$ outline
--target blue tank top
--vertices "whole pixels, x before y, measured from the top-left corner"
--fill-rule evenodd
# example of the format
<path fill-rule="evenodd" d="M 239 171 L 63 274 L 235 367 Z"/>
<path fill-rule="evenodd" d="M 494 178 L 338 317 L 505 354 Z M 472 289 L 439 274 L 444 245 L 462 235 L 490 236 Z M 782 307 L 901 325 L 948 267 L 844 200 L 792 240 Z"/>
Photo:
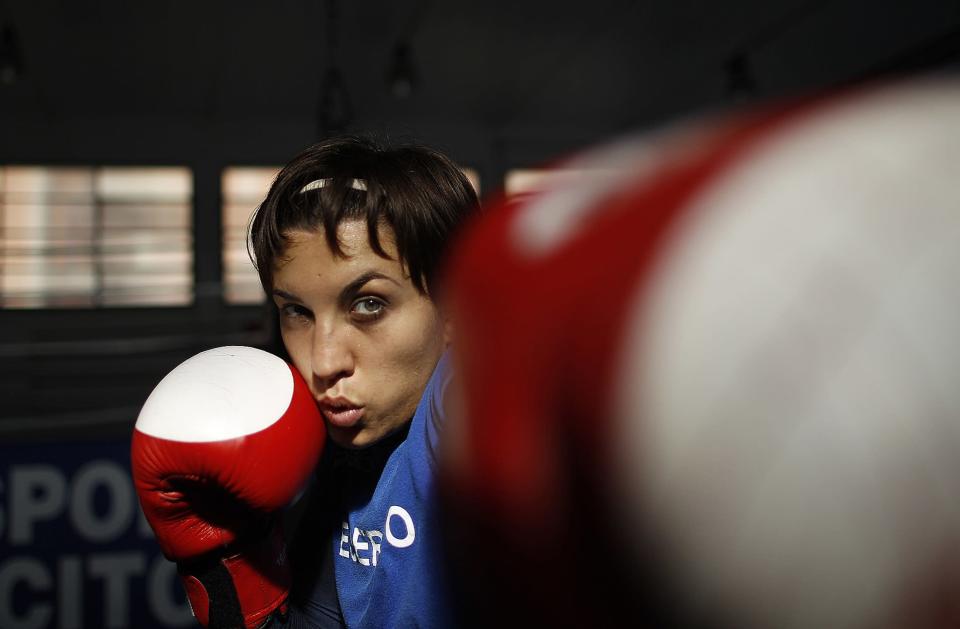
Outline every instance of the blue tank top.
<path fill-rule="evenodd" d="M 448 355 L 444 355 L 438 363 L 426 387 L 410 425 L 406 440 L 399 444 L 388 459 L 370 501 L 350 510 L 342 523 L 340 537 L 334 536 L 334 572 L 343 615 L 348 627 L 447 627 L 449 623 L 436 520 L 436 449 L 439 429 L 443 419 L 443 394 L 450 375 Z"/>
<path fill-rule="evenodd" d="M 330 540 L 333 547 L 297 544 L 295 551 L 306 567 L 293 587 L 304 595 L 294 596 L 287 626 L 293 629 L 309 626 L 339 626 L 338 610 L 347 627 L 450 627 L 449 597 L 446 592 L 436 518 L 436 448 L 443 419 L 443 395 L 450 378 L 449 357 L 445 354 L 436 366 L 413 417 L 402 433 L 387 438 L 370 451 L 335 452 L 318 472 L 318 484 L 323 487 L 313 507 L 327 516 L 307 517 L 299 532 L 305 539 Z M 326 502 L 339 487 L 344 489 L 343 502 Z M 329 518 L 333 509 L 342 515 L 332 532 Z M 330 586 L 331 566 L 338 601 L 333 599 Z M 376 449 L 389 451 L 385 464 Z M 389 442 L 402 439 L 396 446 Z"/>

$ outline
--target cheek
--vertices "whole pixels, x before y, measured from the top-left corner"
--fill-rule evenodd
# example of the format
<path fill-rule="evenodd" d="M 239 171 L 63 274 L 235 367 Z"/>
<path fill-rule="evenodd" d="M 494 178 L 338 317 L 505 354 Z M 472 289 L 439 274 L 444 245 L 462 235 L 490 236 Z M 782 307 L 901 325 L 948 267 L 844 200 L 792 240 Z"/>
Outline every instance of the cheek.
<path fill-rule="evenodd" d="M 312 375 L 310 341 L 308 335 L 281 328 L 281 338 L 285 348 L 293 364 L 307 383 L 312 383 Z"/>
<path fill-rule="evenodd" d="M 430 337 L 426 329 L 404 329 L 401 334 L 397 334 L 394 338 L 393 349 L 393 362 L 402 363 L 404 367 L 416 366 L 418 362 L 424 359 L 424 355 L 429 353 Z"/>
<path fill-rule="evenodd" d="M 435 316 L 422 315 L 415 317 L 410 317 L 387 332 L 384 345 L 380 345 L 380 353 L 388 347 L 389 357 L 383 356 L 382 363 L 385 368 L 381 376 L 388 378 L 384 384 L 401 396 L 414 396 L 418 399 L 444 348 L 442 322 Z"/>
<path fill-rule="evenodd" d="M 435 362 L 444 346 L 442 322 L 435 316 L 422 316 L 408 322 L 401 334 L 398 334 L 398 357 L 405 362 L 407 366 L 419 371 L 423 369 L 422 365 L 429 365 L 426 367 L 431 373 Z"/>

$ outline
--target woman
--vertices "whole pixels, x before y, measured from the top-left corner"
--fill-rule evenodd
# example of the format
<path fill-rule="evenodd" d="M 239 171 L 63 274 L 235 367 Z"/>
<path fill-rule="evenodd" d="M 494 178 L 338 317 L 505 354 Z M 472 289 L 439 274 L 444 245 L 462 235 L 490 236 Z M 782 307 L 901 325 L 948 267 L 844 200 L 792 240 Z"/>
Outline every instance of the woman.
<path fill-rule="evenodd" d="M 287 617 L 274 619 L 274 626 L 300 627 L 351 626 L 443 626 L 449 623 L 439 558 L 434 503 L 435 448 L 442 419 L 442 396 L 449 376 L 446 355 L 450 327 L 436 300 L 436 274 L 446 246 L 461 223 L 478 207 L 476 194 L 457 166 L 439 152 L 421 146 L 383 147 L 363 138 L 338 138 L 317 144 L 296 157 L 281 171 L 251 224 L 251 247 L 263 285 L 277 307 L 282 340 L 291 360 L 310 387 L 325 420 L 330 441 L 292 538 L 290 561 L 294 568 L 294 585 Z"/>

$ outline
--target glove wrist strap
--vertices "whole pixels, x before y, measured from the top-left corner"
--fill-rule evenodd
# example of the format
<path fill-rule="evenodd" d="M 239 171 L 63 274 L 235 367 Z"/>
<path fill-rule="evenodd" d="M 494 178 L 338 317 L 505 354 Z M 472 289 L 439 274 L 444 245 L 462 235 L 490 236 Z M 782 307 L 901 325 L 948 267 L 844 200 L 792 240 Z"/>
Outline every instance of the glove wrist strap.
<path fill-rule="evenodd" d="M 278 519 L 266 537 L 244 546 L 231 555 L 200 563 L 180 564 L 178 568 L 194 614 L 200 624 L 211 629 L 234 629 L 238 627 L 253 629 L 260 626 L 275 610 L 285 614 L 286 600 L 290 587 L 290 574 L 282 530 Z"/>

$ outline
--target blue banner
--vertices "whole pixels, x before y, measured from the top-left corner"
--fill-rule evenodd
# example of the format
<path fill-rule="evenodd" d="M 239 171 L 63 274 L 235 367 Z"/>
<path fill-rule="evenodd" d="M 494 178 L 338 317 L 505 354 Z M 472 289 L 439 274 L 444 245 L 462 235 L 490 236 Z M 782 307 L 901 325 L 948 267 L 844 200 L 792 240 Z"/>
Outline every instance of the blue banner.
<path fill-rule="evenodd" d="M 164 559 L 140 510 L 129 471 L 129 440 L 106 443 L 71 443 L 8 445 L 0 446 L 0 629 L 162 628 L 198 626 L 192 615 L 173 564 Z"/>

